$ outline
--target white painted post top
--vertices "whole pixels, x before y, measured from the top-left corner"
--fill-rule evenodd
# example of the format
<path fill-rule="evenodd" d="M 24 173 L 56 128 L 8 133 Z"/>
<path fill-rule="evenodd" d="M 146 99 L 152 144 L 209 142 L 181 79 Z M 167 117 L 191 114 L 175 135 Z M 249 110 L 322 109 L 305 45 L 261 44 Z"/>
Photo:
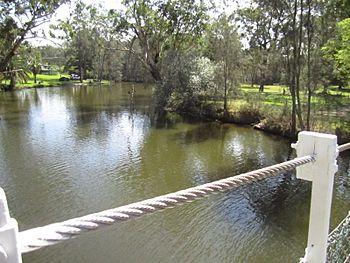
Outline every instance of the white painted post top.
<path fill-rule="evenodd" d="M 325 263 L 326 261 L 327 242 L 329 230 L 330 215 L 332 200 L 332 196 L 334 175 L 338 168 L 336 161 L 338 155 L 337 142 L 337 138 L 335 135 L 315 133 L 316 132 L 300 132 L 298 136 L 298 142 L 291 146 L 297 150 L 297 156 L 313 155 L 316 158 L 314 162 L 297 167 L 297 178 L 312 181 L 312 188 L 308 240 L 305 256 L 301 262 L 314 263 Z"/>
<path fill-rule="evenodd" d="M 338 167 L 335 160 L 338 156 L 337 141 L 337 137 L 336 135 L 317 133 L 315 132 L 303 131 L 298 134 L 298 143 L 292 144 L 292 148 L 296 149 L 297 157 L 300 157 L 308 155 L 315 155 L 315 161 L 296 168 L 297 172 L 297 178 L 307 180 L 312 182 L 315 176 L 319 176 L 324 173 L 330 169 L 334 174 L 338 169 Z M 330 159 L 334 160 L 333 161 L 332 165 L 330 165 Z"/>

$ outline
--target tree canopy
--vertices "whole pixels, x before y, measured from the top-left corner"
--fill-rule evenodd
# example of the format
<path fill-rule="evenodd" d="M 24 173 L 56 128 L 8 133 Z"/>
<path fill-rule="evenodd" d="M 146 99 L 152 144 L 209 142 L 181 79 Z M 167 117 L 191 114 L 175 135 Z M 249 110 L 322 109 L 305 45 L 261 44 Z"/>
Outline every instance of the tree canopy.
<path fill-rule="evenodd" d="M 335 37 L 329 40 L 323 48 L 324 55 L 327 60 L 332 64 L 333 68 L 333 73 L 338 80 L 340 81 L 340 85 L 343 86 L 348 84 L 350 80 L 350 21 L 350 17 L 337 23 L 337 28 Z"/>
<path fill-rule="evenodd" d="M 162 80 L 160 65 L 160 58 L 163 57 L 165 52 L 169 50 L 174 50 L 187 49 L 193 47 L 204 31 L 209 19 L 208 12 L 209 8 L 205 1 L 187 0 L 180 0 L 176 1 L 172 0 L 161 1 L 155 0 L 124 0 L 123 3 L 127 9 L 126 13 L 116 16 L 116 24 L 119 29 L 132 34 L 132 38 L 137 38 L 142 52 L 138 57 L 141 62 L 147 67 L 153 78 L 157 81 Z M 133 50 L 133 45 L 134 41 L 131 42 L 130 50 Z"/>
<path fill-rule="evenodd" d="M 31 0 L 27 1 L 19 0 L 15 0 L 11 1 L 0 1 L 0 33 L 1 37 L 0 42 L 0 72 L 5 71 L 16 52 L 20 46 L 26 39 L 37 36 L 36 28 L 44 23 L 48 22 L 58 7 L 64 3 L 68 2 L 70 0 L 49 0 L 45 1 L 37 0 Z"/>

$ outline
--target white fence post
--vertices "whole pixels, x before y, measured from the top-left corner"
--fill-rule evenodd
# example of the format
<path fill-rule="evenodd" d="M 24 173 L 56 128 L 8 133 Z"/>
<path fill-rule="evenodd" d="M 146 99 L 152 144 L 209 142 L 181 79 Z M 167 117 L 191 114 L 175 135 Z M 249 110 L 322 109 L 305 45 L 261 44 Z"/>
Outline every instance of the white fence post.
<path fill-rule="evenodd" d="M 314 263 L 322 263 L 326 262 L 327 241 L 328 237 L 332 197 L 334 175 L 338 168 L 336 161 L 338 155 L 337 144 L 337 138 L 335 135 L 323 134 L 312 132 L 300 132 L 298 136 L 298 143 L 291 146 L 297 150 L 297 157 L 313 154 L 316 158 L 314 162 L 301 166 L 297 168 L 297 178 L 312 181 L 312 189 L 310 215 L 307 247 L 305 256 L 301 262 Z"/>
<path fill-rule="evenodd" d="M 21 252 L 19 251 L 18 240 L 18 225 L 15 219 L 11 218 L 10 217 L 5 193 L 0 186 L 0 263 L 22 263 Z"/>

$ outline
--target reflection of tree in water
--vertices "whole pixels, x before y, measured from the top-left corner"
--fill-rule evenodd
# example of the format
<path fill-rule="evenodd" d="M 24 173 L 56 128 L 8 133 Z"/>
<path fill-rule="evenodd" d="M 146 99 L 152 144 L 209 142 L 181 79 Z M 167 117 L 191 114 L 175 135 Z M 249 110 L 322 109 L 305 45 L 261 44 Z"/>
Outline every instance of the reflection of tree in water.
<path fill-rule="evenodd" d="M 224 198 L 231 201 L 225 201 L 224 208 L 230 210 L 225 212 L 227 218 L 235 219 L 237 211 L 241 211 L 243 217 L 247 216 L 251 220 L 255 220 L 269 224 L 272 222 L 280 226 L 285 218 L 290 216 L 290 211 L 308 213 L 308 204 L 304 203 L 308 197 L 310 188 L 308 183 L 296 179 L 292 172 L 286 172 L 271 178 L 267 179 L 244 186 L 237 190 L 229 191 Z M 207 174 L 208 181 L 212 181 L 236 175 L 278 163 L 294 158 L 293 153 L 288 144 L 278 141 L 267 139 L 265 135 L 259 138 L 259 133 L 255 133 L 250 136 L 239 131 L 238 132 L 228 136 L 228 141 L 226 140 L 223 145 L 227 145 L 231 142 L 235 145 L 240 145 L 242 150 L 235 153 L 237 155 L 234 162 L 223 165 L 215 172 Z M 241 203 L 243 197 L 246 202 Z M 286 224 L 291 223 L 288 219 Z M 240 203 L 236 202 L 241 199 Z"/>
<path fill-rule="evenodd" d="M 182 122 L 183 119 L 178 115 L 177 114 L 168 112 L 163 110 L 161 111 L 157 111 L 153 110 L 155 111 L 150 111 L 149 118 L 150 116 L 151 127 L 153 127 L 159 129 L 172 129 L 178 123 Z"/>
<path fill-rule="evenodd" d="M 297 203 L 298 203 L 307 195 L 309 188 L 306 183 L 295 178 L 294 172 L 290 172 L 285 172 L 273 177 L 254 183 L 246 188 L 246 193 L 250 206 L 254 209 L 257 216 L 267 222 L 271 220 L 274 221 L 287 213 L 285 209 L 289 209 Z M 280 151 L 276 150 L 273 155 L 274 163 L 263 165 L 266 166 L 283 162 L 294 158 L 292 149 L 288 148 L 288 152 L 282 153 Z M 261 168 L 259 164 L 257 167 Z"/>
<path fill-rule="evenodd" d="M 293 207 L 293 203 L 300 202 L 300 198 L 305 197 L 309 190 L 308 184 L 300 180 L 296 179 L 292 173 L 284 173 L 276 177 L 270 178 L 253 185 L 247 189 L 247 195 L 251 206 L 255 209 L 258 216 L 267 220 L 277 218 L 286 212 L 286 209 L 289 209 L 292 204 Z"/>
<path fill-rule="evenodd" d="M 29 120 L 28 116 L 32 107 L 32 103 L 39 107 L 41 102 L 39 97 L 37 91 L 22 90 L 23 91 L 8 92 L 1 94 L 0 107 L 0 120 L 2 125 L 7 125 L 11 124 L 11 121 L 17 120 L 16 125 L 23 127 L 25 127 Z"/>
<path fill-rule="evenodd" d="M 130 89 L 129 85 L 123 85 L 116 86 L 86 86 L 61 89 L 61 95 L 64 99 L 68 108 L 69 119 L 73 129 L 80 129 L 80 131 L 74 134 L 80 134 L 85 137 L 90 135 L 92 133 L 102 133 L 110 128 L 110 125 L 123 114 L 128 113 L 132 119 L 135 113 L 143 115 L 147 114 L 149 106 L 148 101 L 150 96 L 146 95 L 151 91 L 143 87 L 135 86 L 133 99 L 131 101 L 129 93 Z"/>
<path fill-rule="evenodd" d="M 258 184 L 254 184 L 248 188 L 248 197 L 250 204 L 255 210 L 258 216 L 264 220 L 268 224 L 272 223 L 274 224 L 281 225 L 292 222 L 289 220 L 284 220 L 289 216 L 296 217 L 292 224 L 299 224 L 297 223 L 309 213 L 311 190 L 311 183 L 296 178 L 294 170 L 293 172 L 287 172 L 275 177 L 265 180 Z M 343 185 L 347 182 L 350 182 L 348 168 L 349 170 L 349 156 L 342 156 L 338 158 L 339 172 L 335 175 L 334 186 L 334 195 L 333 203 L 340 203 L 339 199 L 344 200 L 348 200 L 349 196 L 347 195 L 349 188 Z M 288 159 L 294 158 L 293 154 L 289 154 Z M 350 208 L 347 204 L 346 211 Z M 303 215 L 301 218 L 297 215 Z"/>
<path fill-rule="evenodd" d="M 178 140 L 185 144 L 201 143 L 211 139 L 218 140 L 222 143 L 224 142 L 225 135 L 229 128 L 228 126 L 222 125 L 218 123 L 204 123 L 206 124 L 201 124 L 197 125 L 192 129 L 188 130 L 184 132 L 180 132 L 174 136 L 174 139 Z"/>

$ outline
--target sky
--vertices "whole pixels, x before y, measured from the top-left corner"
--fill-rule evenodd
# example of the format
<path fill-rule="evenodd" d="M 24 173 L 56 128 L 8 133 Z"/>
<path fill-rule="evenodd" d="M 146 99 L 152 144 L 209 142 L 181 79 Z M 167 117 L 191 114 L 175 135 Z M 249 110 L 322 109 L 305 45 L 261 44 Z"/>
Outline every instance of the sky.
<path fill-rule="evenodd" d="M 88 5 L 93 4 L 97 4 L 95 5 L 101 4 L 104 8 L 108 10 L 111 9 L 120 9 L 121 5 L 120 0 L 84 0 L 82 1 Z M 73 0 L 71 5 L 68 4 L 63 5 L 57 10 L 57 14 L 56 16 L 60 18 L 67 18 L 70 12 L 70 10 L 71 6 L 74 6 L 74 1 Z"/>

